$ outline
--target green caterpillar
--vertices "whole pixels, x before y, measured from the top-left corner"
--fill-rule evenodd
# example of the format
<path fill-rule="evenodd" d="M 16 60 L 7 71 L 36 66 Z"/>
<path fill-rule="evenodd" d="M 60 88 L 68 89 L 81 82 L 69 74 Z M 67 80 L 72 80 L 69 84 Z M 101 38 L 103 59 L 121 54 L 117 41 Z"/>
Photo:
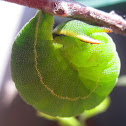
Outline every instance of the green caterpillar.
<path fill-rule="evenodd" d="M 23 29 L 19 34 L 16 39 L 13 45 L 11 59 L 11 70 L 12 78 L 20 94 L 27 103 L 32 105 L 38 110 L 42 112 L 53 116 L 57 116 L 66 117 L 75 116 L 81 114 L 85 110 L 93 108 L 103 101 L 106 96 L 110 93 L 115 85 L 120 69 L 120 61 L 118 55 L 116 51 L 115 45 L 110 37 L 105 33 L 108 29 L 92 26 L 81 21 L 75 20 L 68 21 L 62 24 L 53 30 L 54 38 L 52 34 L 53 16 L 40 11 Z M 91 43 L 101 43 L 99 44 L 89 44 Z"/>

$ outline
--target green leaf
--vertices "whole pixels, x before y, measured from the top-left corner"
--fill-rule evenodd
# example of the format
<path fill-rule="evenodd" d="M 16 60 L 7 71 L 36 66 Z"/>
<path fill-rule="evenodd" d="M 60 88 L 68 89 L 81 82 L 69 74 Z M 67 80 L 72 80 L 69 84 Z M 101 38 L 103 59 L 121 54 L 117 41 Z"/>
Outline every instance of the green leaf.
<path fill-rule="evenodd" d="M 105 33 L 99 32 L 95 26 L 94 32 L 93 30 L 94 26 L 89 25 L 76 20 L 72 22 L 70 21 L 64 23 L 63 27 L 69 23 L 70 23 L 69 27 L 74 27 L 77 32 L 78 33 L 82 34 L 83 30 L 87 29 L 82 36 L 88 36 L 88 37 L 101 42 L 101 44 L 92 44 L 83 42 L 79 39 L 75 37 L 72 37 L 66 34 L 66 36 L 59 35 L 53 38 L 52 33 L 53 20 L 53 16 L 40 11 L 22 30 L 17 37 L 13 45 L 11 59 L 11 68 L 12 78 L 20 94 L 26 102 L 34 107 L 39 111 L 49 115 L 54 116 L 66 117 L 75 116 L 81 114 L 85 110 L 93 108 L 103 101 L 105 97 L 109 94 L 114 87 L 120 70 L 120 61 L 113 42 L 111 38 Z"/>

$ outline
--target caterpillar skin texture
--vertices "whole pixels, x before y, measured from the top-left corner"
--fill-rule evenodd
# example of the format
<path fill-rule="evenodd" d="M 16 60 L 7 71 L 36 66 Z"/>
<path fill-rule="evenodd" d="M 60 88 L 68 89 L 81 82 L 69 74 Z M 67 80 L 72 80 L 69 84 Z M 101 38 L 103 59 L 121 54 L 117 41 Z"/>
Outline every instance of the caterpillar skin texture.
<path fill-rule="evenodd" d="M 85 35 L 101 42 L 101 44 L 93 44 L 87 43 L 82 41 L 78 38 L 65 35 L 66 36 L 57 36 L 53 38 L 52 34 L 53 16 L 40 11 L 23 29 L 19 34 L 16 39 L 13 45 L 11 59 L 11 70 L 12 78 L 20 94 L 27 103 L 32 105 L 38 110 L 49 115 L 55 116 L 66 117 L 75 116 L 81 114 L 85 110 L 93 108 L 103 101 L 106 96 L 110 93 L 115 85 L 120 69 L 120 61 L 118 55 L 116 51 L 115 45 L 112 40 L 107 34 L 97 30 L 100 27 L 95 27 L 76 20 L 66 22 L 62 25 L 57 27 L 54 31 L 58 35 L 60 30 L 66 30 L 65 26 L 67 26 L 67 30 L 72 28 L 80 34 L 84 31 L 83 35 Z M 97 29 L 93 31 L 93 28 Z"/>

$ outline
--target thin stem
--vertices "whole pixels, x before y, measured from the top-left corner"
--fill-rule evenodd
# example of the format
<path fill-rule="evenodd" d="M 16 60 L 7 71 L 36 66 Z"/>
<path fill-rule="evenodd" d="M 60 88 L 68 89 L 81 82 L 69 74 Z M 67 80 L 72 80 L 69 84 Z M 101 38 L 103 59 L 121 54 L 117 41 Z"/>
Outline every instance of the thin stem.
<path fill-rule="evenodd" d="M 86 22 L 101 26 L 107 27 L 112 29 L 113 31 L 113 32 L 124 35 L 126 36 L 126 22 L 122 17 L 118 15 L 113 12 L 109 13 L 104 12 L 90 7 L 87 7 L 83 5 L 76 2 L 75 2 L 68 0 L 3 0 L 6 1 L 11 2 L 26 6 L 38 9 L 41 9 L 50 14 L 59 16 L 75 18 L 76 19 L 82 20 Z"/>
<path fill-rule="evenodd" d="M 80 121 L 79 123 L 79 119 L 78 121 L 75 117 L 69 117 L 65 118 L 59 117 L 55 117 L 42 113 L 38 111 L 37 114 L 39 116 L 45 118 L 49 120 L 56 121 L 61 125 L 59 126 L 85 126 L 83 122 L 83 125 Z"/>
<path fill-rule="evenodd" d="M 71 118 L 57 118 L 58 123 L 62 126 L 85 126 L 85 125 L 81 123 L 74 117 L 69 117 Z"/>

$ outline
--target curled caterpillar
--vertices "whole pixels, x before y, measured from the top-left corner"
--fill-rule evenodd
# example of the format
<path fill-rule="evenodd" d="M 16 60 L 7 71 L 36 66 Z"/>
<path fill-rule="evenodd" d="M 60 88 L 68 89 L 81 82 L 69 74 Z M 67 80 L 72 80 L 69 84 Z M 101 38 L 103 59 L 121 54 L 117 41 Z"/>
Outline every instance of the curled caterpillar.
<path fill-rule="evenodd" d="M 77 20 L 73 20 L 65 22 L 54 29 L 52 34 L 53 16 L 40 11 L 23 29 L 19 34 L 16 39 L 13 45 L 11 59 L 11 70 L 12 78 L 20 94 L 27 103 L 32 105 L 38 110 L 42 112 L 53 116 L 57 116 L 66 117 L 75 116 L 81 114 L 84 110 L 91 109 L 98 105 L 112 90 L 114 87 L 119 74 L 120 68 L 120 60 L 116 51 L 115 45 L 110 37 L 104 32 L 109 32 L 109 30 L 104 28 L 93 26 Z M 89 44 L 94 43 L 96 44 Z"/>

